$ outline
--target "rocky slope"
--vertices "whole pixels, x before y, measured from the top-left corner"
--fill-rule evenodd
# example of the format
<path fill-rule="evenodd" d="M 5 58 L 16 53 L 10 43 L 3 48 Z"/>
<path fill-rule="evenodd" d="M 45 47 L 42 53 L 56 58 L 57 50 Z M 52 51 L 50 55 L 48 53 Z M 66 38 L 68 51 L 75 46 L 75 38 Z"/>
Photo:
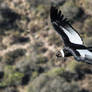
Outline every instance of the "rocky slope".
<path fill-rule="evenodd" d="M 50 22 L 49 14 L 50 6 L 53 4 L 60 8 L 65 16 L 69 18 L 71 23 L 72 23 L 73 27 L 75 27 L 84 39 L 86 45 L 92 46 L 92 36 L 91 32 L 92 26 L 92 13 L 91 9 L 92 1 L 90 0 L 56 0 L 24 0 L 1 0 L 0 3 L 0 92 L 91 92 L 92 90 L 92 66 L 87 64 L 81 63 L 74 61 L 73 57 L 64 59 L 66 60 L 63 63 L 61 58 L 56 58 L 56 51 L 63 47 L 63 43 L 61 39 L 54 30 Z"/>

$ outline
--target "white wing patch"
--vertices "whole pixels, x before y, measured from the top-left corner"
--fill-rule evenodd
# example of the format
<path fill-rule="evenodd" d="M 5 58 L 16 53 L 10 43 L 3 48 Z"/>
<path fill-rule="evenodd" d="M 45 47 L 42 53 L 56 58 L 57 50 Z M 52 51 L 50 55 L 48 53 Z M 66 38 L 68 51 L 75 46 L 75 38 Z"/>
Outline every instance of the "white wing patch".
<path fill-rule="evenodd" d="M 66 30 L 64 27 L 60 26 L 61 30 L 62 28 L 64 32 L 65 32 L 69 39 L 71 43 L 77 44 L 81 44 L 82 46 L 83 42 L 77 32 L 76 32 L 70 27 L 69 26 Z"/>
<path fill-rule="evenodd" d="M 92 59 L 92 52 L 88 51 L 90 50 L 85 50 L 81 49 L 83 50 L 78 49 L 77 50 L 80 54 L 83 58 L 84 57 L 88 58 L 91 57 Z M 88 56 L 89 57 L 87 57 L 87 56 Z"/>

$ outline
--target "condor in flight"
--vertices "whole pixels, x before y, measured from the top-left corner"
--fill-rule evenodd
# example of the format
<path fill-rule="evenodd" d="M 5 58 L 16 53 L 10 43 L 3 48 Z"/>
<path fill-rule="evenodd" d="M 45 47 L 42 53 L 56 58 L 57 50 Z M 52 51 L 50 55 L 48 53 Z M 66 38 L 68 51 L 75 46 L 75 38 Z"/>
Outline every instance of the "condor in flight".
<path fill-rule="evenodd" d="M 74 56 L 75 60 L 85 62 L 89 64 L 92 64 L 92 48 L 90 47 L 86 47 L 84 44 L 82 39 L 77 31 L 72 27 L 67 19 L 68 18 L 64 18 L 64 15 L 62 15 L 61 11 L 57 9 L 58 8 L 52 6 L 50 12 L 50 14 L 51 22 L 56 32 L 62 37 L 64 44 L 65 45 L 63 49 L 60 50 L 60 55 L 61 53 L 62 57 L 65 57 Z M 60 56 L 58 53 L 57 56 Z"/>

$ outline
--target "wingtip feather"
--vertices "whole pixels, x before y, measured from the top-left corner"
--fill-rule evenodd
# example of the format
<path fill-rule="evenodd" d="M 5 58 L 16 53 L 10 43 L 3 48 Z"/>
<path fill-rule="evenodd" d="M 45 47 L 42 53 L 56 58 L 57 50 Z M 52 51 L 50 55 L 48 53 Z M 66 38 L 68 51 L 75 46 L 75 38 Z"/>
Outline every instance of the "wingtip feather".
<path fill-rule="evenodd" d="M 53 22 L 58 21 L 61 25 L 65 26 L 63 25 L 69 24 L 69 20 L 67 18 L 66 19 L 62 13 L 62 11 L 58 10 L 55 6 L 51 6 L 50 12 L 51 22 Z"/>

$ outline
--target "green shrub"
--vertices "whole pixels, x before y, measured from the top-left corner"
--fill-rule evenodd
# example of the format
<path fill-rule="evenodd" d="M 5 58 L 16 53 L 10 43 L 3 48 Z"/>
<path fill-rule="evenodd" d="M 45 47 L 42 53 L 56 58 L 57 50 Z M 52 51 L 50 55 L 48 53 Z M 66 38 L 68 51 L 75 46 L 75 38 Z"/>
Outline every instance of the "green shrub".
<path fill-rule="evenodd" d="M 4 77 L 2 82 L 0 82 L 0 87 L 4 87 L 8 86 L 19 85 L 21 84 L 21 81 L 24 75 L 23 73 L 17 72 L 15 68 L 12 66 L 6 66 L 4 70 Z"/>

